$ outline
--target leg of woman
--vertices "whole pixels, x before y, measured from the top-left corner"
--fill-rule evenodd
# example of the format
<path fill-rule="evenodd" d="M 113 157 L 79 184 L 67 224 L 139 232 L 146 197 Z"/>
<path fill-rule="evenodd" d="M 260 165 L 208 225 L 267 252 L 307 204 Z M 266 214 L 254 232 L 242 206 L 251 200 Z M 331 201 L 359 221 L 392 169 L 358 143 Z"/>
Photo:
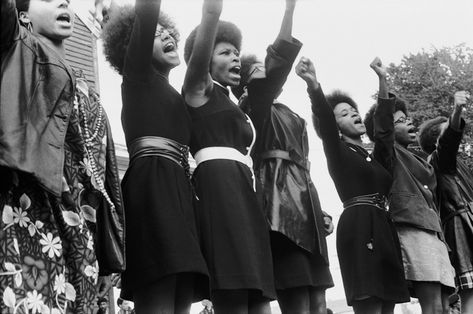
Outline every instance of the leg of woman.
<path fill-rule="evenodd" d="M 382 314 L 393 314 L 394 312 L 395 303 L 391 302 L 383 302 L 382 305 Z"/>
<path fill-rule="evenodd" d="M 442 313 L 443 309 L 441 297 L 441 286 L 439 283 L 427 282 L 413 281 L 413 287 L 418 298 L 420 303 L 423 314 L 435 314 Z"/>
<path fill-rule="evenodd" d="M 248 314 L 248 290 L 212 290 L 212 301 L 214 308 L 215 314 Z"/>
<path fill-rule="evenodd" d="M 353 303 L 353 307 L 355 314 L 381 314 L 382 312 L 382 302 L 379 298 L 370 297 L 369 298 L 361 300 L 356 300 L 351 303 Z"/>
<path fill-rule="evenodd" d="M 463 290 L 463 289 L 459 291 L 459 292 L 461 303 L 461 312 L 462 314 L 473 313 L 473 289 L 467 289 Z"/>
<path fill-rule="evenodd" d="M 270 301 L 266 298 L 261 296 L 261 294 L 259 291 L 256 295 L 254 292 L 250 292 L 249 294 L 248 311 L 249 314 L 271 314 L 271 310 L 269 302 Z"/>
<path fill-rule="evenodd" d="M 191 273 L 182 273 L 177 275 L 176 286 L 175 301 L 174 305 L 176 314 L 188 314 L 190 311 L 190 307 L 191 307 L 194 295 L 194 275 Z"/>
<path fill-rule="evenodd" d="M 326 314 L 327 312 L 326 299 L 326 294 L 325 296 L 326 289 L 324 288 L 317 288 L 311 287 L 309 288 L 310 308 L 310 313 L 319 314 Z"/>
<path fill-rule="evenodd" d="M 176 286 L 176 275 L 172 275 L 163 278 L 160 280 L 138 290 L 133 294 L 136 312 L 139 314 L 165 314 L 174 313 L 175 294 Z"/>
<path fill-rule="evenodd" d="M 310 310 L 310 304 L 309 291 L 308 287 L 295 287 L 297 288 L 292 288 L 280 290 L 277 290 L 278 303 L 283 314 L 298 313 L 308 313 Z"/>
<path fill-rule="evenodd" d="M 441 313 L 445 314 L 449 314 L 450 312 L 450 304 L 449 297 L 452 294 L 442 290 L 441 291 L 441 299 L 443 312 Z"/>

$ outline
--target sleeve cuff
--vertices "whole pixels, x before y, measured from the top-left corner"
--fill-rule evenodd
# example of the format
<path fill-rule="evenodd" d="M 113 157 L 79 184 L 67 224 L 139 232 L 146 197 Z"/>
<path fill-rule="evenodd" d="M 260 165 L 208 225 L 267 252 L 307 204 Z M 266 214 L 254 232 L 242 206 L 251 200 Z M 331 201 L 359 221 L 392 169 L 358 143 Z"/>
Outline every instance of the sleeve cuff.
<path fill-rule="evenodd" d="M 463 134 L 463 132 L 465 128 L 466 123 L 464 119 L 462 118 L 461 117 L 460 127 L 461 128 L 457 129 L 453 127 L 452 128 L 451 122 L 451 118 L 450 116 L 447 130 L 450 130 L 450 132 L 455 133 Z"/>
<path fill-rule="evenodd" d="M 384 98 L 378 97 L 378 101 L 377 99 L 378 105 L 376 106 L 376 110 L 382 112 L 387 113 L 394 114 L 395 110 L 395 103 L 396 97 L 394 94 L 390 93 L 389 94 L 389 98 Z"/>
<path fill-rule="evenodd" d="M 279 55 L 285 59 L 292 59 L 292 60 L 296 58 L 302 46 L 301 42 L 295 38 L 294 38 L 290 41 L 285 40 L 277 38 L 275 41 L 272 45 L 268 47 L 268 53 L 272 51 Z"/>
<path fill-rule="evenodd" d="M 466 123 L 464 119 L 462 117 L 461 122 L 461 124 L 460 129 L 456 129 L 451 126 L 450 119 L 449 120 L 448 126 L 445 132 L 444 136 L 448 138 L 456 138 L 460 137 L 460 139 L 463 135 L 464 130 Z"/>

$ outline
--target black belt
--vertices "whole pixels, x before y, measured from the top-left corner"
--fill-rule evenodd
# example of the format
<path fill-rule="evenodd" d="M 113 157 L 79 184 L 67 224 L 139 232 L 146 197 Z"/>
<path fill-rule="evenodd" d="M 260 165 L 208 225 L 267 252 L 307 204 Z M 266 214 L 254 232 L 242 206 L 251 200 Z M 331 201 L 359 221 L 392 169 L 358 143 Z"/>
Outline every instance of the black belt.
<path fill-rule="evenodd" d="M 345 209 L 356 206 L 363 205 L 368 205 L 376 207 L 382 210 L 387 211 L 388 209 L 388 202 L 387 197 L 378 193 L 373 193 L 375 194 L 362 195 L 354 197 L 343 202 L 344 209 Z"/>
<path fill-rule="evenodd" d="M 460 215 L 466 212 L 468 212 L 471 210 L 467 207 L 468 205 L 465 206 L 465 207 L 458 210 L 454 211 L 449 214 L 443 219 L 443 223 L 445 224 L 448 221 L 454 217 L 458 215 Z M 473 210 L 473 207 L 472 208 Z"/>
<path fill-rule="evenodd" d="M 308 171 L 310 171 L 310 163 L 308 160 L 304 160 L 287 151 L 281 150 L 270 150 L 261 154 L 261 159 L 282 159 L 290 161 L 303 168 Z"/>
<path fill-rule="evenodd" d="M 145 137 L 140 137 L 132 141 L 128 146 L 130 157 L 130 164 L 134 162 L 137 159 L 142 157 L 155 156 L 166 158 L 174 162 L 183 168 L 187 176 L 190 177 L 189 165 L 188 161 L 189 147 L 173 140 L 166 138 L 154 136 L 143 136 Z"/>

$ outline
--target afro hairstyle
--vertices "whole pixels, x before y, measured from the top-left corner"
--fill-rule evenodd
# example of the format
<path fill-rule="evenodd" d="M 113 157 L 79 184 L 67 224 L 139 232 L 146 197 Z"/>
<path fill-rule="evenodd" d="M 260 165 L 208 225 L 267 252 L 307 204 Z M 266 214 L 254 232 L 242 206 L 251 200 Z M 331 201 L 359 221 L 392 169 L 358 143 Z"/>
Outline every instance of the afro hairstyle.
<path fill-rule="evenodd" d="M 18 12 L 20 12 L 25 11 L 25 12 L 29 10 L 30 0 L 16 0 L 16 7 Z"/>
<path fill-rule="evenodd" d="M 135 17 L 136 16 L 134 6 L 128 5 L 117 7 L 110 11 L 110 17 L 103 27 L 102 34 L 105 58 L 117 72 L 121 75 L 123 70 L 125 55 L 133 28 Z M 158 22 L 162 26 L 169 31 L 170 35 L 176 40 L 176 44 L 179 40 L 179 33 L 174 23 L 170 17 L 161 11 Z"/>
<path fill-rule="evenodd" d="M 346 103 L 348 104 L 355 109 L 358 110 L 358 107 L 356 103 L 347 93 L 340 90 L 336 90 L 326 96 L 327 103 L 332 107 L 330 108 L 335 109 L 336 106 L 341 103 Z"/>
<path fill-rule="evenodd" d="M 230 43 L 235 46 L 236 49 L 240 51 L 241 50 L 242 36 L 240 29 L 234 24 L 230 22 L 226 21 L 219 21 L 217 27 L 217 33 L 215 41 L 215 45 L 221 42 L 225 42 Z M 197 32 L 199 25 L 192 30 L 192 31 L 187 38 L 185 43 L 184 50 L 184 59 L 187 65 L 191 56 Z"/>
<path fill-rule="evenodd" d="M 345 92 L 340 90 L 336 90 L 331 93 L 325 96 L 327 102 L 332 109 L 333 111 L 338 104 L 342 103 L 346 103 L 358 111 L 358 107 L 355 101 Z M 319 121 L 317 116 L 313 114 L 312 116 L 312 120 L 316 133 L 320 138 L 320 130 Z"/>
<path fill-rule="evenodd" d="M 241 76 L 239 85 L 231 88 L 232 92 L 233 93 L 235 97 L 240 98 L 244 91 L 244 87 L 249 83 L 250 69 L 253 64 L 261 62 L 257 57 L 257 56 L 253 54 L 248 54 L 250 55 L 244 55 L 240 57 L 241 66 L 240 75 Z"/>
<path fill-rule="evenodd" d="M 426 121 L 420 126 L 419 131 L 419 142 L 421 147 L 426 153 L 431 154 L 436 148 L 437 140 L 440 135 L 441 131 L 441 125 L 449 120 L 445 116 L 440 116 Z"/>
<path fill-rule="evenodd" d="M 376 109 L 378 103 L 374 103 L 370 108 L 366 114 L 364 119 L 364 123 L 366 128 L 366 133 L 368 137 L 371 141 L 374 141 L 374 113 Z M 401 111 L 407 116 L 407 105 L 405 101 L 400 98 L 396 97 L 395 100 L 395 108 L 394 112 Z"/>

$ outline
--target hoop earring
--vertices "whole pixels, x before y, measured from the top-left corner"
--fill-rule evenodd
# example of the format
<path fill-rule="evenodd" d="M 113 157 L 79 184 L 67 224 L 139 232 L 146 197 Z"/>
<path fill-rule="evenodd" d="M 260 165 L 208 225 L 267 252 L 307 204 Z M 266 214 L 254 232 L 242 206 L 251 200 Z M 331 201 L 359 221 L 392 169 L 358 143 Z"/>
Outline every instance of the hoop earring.
<path fill-rule="evenodd" d="M 33 32 L 33 29 L 32 22 L 30 22 L 26 24 L 26 27 L 28 31 Z"/>

